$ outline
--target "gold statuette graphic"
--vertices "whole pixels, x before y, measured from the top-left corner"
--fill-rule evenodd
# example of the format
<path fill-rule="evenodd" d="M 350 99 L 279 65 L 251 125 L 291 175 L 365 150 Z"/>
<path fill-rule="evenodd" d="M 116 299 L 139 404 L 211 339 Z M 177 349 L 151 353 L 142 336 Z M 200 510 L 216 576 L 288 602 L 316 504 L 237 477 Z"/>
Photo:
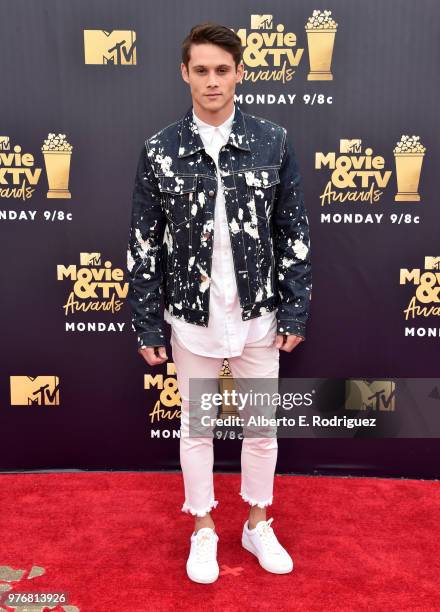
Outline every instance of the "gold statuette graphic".
<path fill-rule="evenodd" d="M 129 30 L 116 30 L 112 31 L 98 30 L 84 30 L 84 42 L 85 64 L 112 65 L 136 65 L 136 32 Z"/>
<path fill-rule="evenodd" d="M 423 159 L 426 149 L 420 142 L 420 137 L 413 135 L 411 137 L 403 134 L 393 151 L 395 158 L 398 193 L 395 196 L 395 201 L 420 201 L 420 196 L 418 192 L 419 183 Z"/>
<path fill-rule="evenodd" d="M 228 360 L 225 358 L 219 374 L 219 390 L 223 398 L 226 390 L 230 392 L 235 389 L 234 380 L 232 376 Z M 222 403 L 221 408 L 220 414 L 220 418 L 224 418 L 230 415 L 233 416 L 238 416 L 237 410 L 234 405 L 226 404 Z"/>
<path fill-rule="evenodd" d="M 49 133 L 42 147 L 49 187 L 47 194 L 47 198 L 62 198 L 66 199 L 71 198 L 71 194 L 68 188 L 69 183 L 70 165 L 72 150 L 72 146 L 65 140 L 67 135 Z"/>
<path fill-rule="evenodd" d="M 326 10 L 322 11 L 314 10 L 305 27 L 307 34 L 310 70 L 307 79 L 312 81 L 333 80 L 333 76 L 331 72 L 331 66 L 335 36 L 337 29 L 337 24 L 330 16 L 332 11 Z"/>
<path fill-rule="evenodd" d="M 377 411 L 384 411 L 391 412 L 395 411 L 395 395 L 396 385 L 394 381 L 380 380 L 375 380 L 371 381 L 363 380 L 346 380 L 345 385 L 345 410 L 366 411 L 366 410 Z"/>
<path fill-rule="evenodd" d="M 30 405 L 41 405 L 52 406 L 59 405 L 59 377 L 55 376 L 39 376 L 35 377 L 29 376 L 10 376 L 10 385 L 11 405 L 21 406 Z"/>

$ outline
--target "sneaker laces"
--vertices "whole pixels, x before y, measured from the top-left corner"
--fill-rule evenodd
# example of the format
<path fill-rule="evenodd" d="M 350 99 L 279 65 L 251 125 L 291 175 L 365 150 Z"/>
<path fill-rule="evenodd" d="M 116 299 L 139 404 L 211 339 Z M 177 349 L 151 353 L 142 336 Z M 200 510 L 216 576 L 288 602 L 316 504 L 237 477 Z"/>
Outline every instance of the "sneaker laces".
<path fill-rule="evenodd" d="M 204 532 L 200 536 L 197 532 L 196 537 L 196 557 L 198 562 L 207 562 L 211 560 L 213 555 L 215 539 L 215 534 L 213 530 L 211 533 Z"/>
<path fill-rule="evenodd" d="M 267 551 L 272 554 L 281 554 L 282 548 L 276 537 L 276 536 L 271 526 L 273 520 L 273 516 L 269 520 L 265 521 L 260 521 L 257 526 L 257 530 L 261 540 Z"/>

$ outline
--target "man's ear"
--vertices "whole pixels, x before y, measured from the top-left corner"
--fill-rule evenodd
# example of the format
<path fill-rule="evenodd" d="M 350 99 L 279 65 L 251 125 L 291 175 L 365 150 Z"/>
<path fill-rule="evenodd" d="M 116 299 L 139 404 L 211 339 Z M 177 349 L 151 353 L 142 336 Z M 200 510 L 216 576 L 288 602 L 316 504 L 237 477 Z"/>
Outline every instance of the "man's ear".
<path fill-rule="evenodd" d="M 181 69 L 182 77 L 188 84 L 189 82 L 188 75 L 186 67 L 186 66 L 182 61 L 181 65 Z"/>
<path fill-rule="evenodd" d="M 237 67 L 237 74 L 241 75 L 240 76 L 239 81 L 238 79 L 237 83 L 241 84 L 244 76 L 244 66 L 243 62 L 240 62 Z"/>

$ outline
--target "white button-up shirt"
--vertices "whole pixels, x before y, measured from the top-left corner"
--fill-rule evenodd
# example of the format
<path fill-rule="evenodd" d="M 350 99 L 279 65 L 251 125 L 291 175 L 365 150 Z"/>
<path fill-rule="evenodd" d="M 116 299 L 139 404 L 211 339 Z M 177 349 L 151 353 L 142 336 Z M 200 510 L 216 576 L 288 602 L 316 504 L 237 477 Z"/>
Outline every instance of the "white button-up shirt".
<path fill-rule="evenodd" d="M 276 310 L 245 321 L 242 320 L 241 311 L 237 289 L 225 204 L 225 200 L 218 163 L 219 151 L 228 141 L 235 112 L 235 104 L 232 114 L 219 126 L 214 126 L 203 121 L 193 112 L 193 118 L 198 127 L 206 151 L 216 163 L 218 187 L 215 205 L 213 245 L 210 289 L 209 318 L 207 327 L 192 324 L 173 316 L 165 309 L 164 318 L 170 325 L 179 342 L 192 352 L 201 355 L 213 357 L 233 357 L 241 354 L 245 344 L 259 340 L 268 333 L 271 327 L 276 331 Z"/>

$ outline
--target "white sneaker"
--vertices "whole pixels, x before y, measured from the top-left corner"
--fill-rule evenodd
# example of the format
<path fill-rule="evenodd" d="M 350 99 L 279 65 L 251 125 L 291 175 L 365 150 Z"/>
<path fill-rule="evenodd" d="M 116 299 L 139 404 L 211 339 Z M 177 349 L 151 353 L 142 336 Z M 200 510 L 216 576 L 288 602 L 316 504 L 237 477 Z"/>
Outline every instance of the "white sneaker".
<path fill-rule="evenodd" d="M 217 544 L 219 537 L 212 528 L 206 527 L 198 530 L 191 535 L 191 544 L 190 553 L 186 565 L 187 576 L 192 580 L 199 583 L 211 583 L 216 581 L 219 575 L 219 567 L 217 561 Z"/>
<path fill-rule="evenodd" d="M 242 546 L 257 557 L 261 566 L 268 571 L 273 573 L 282 574 L 291 572 L 293 568 L 293 560 L 291 557 L 278 541 L 276 536 L 271 526 L 273 517 L 266 521 L 259 521 L 254 529 L 250 530 L 248 527 L 248 521 L 245 522 L 242 537 Z"/>

